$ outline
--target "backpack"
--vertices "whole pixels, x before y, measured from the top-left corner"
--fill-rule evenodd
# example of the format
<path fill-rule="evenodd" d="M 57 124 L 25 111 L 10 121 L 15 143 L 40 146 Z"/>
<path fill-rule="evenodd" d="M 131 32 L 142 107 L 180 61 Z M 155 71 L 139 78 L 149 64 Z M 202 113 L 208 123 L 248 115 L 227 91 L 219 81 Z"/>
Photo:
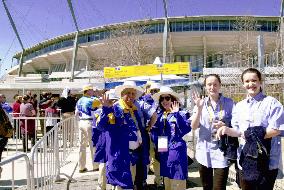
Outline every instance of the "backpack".
<path fill-rule="evenodd" d="M 12 137 L 14 130 L 14 129 L 6 113 L 0 105 L 0 136 L 6 137 L 8 138 Z"/>

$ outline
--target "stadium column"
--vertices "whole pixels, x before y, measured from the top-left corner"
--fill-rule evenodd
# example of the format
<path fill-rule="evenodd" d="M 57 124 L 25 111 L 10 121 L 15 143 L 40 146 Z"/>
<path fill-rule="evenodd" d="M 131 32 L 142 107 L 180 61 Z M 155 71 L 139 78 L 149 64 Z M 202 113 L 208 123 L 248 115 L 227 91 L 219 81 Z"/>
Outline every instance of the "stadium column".
<path fill-rule="evenodd" d="M 207 41 L 206 36 L 202 36 L 203 46 L 203 67 L 206 68 L 207 66 Z"/>
<path fill-rule="evenodd" d="M 90 67 L 91 57 L 91 55 L 88 50 L 84 47 L 82 47 L 82 49 L 87 59 L 86 60 L 86 65 L 85 70 L 88 71 Z"/>

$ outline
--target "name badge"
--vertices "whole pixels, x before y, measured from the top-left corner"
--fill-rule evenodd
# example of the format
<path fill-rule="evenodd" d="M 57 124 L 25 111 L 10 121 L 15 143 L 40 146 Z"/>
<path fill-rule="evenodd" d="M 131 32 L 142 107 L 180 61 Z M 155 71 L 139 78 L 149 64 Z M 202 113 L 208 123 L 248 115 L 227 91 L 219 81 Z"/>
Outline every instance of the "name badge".
<path fill-rule="evenodd" d="M 158 152 L 167 152 L 168 150 L 168 140 L 167 136 L 159 136 L 158 139 Z"/>

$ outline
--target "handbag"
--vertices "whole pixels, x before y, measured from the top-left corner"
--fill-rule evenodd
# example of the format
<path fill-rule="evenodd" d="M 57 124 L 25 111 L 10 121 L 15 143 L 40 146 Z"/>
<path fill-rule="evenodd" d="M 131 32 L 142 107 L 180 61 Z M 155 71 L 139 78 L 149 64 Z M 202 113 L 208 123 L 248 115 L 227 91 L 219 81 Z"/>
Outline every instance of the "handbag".
<path fill-rule="evenodd" d="M 14 129 L 7 115 L 6 114 L 6 113 L 0 105 L 0 136 L 7 137 L 7 138 L 11 138 L 13 135 Z"/>

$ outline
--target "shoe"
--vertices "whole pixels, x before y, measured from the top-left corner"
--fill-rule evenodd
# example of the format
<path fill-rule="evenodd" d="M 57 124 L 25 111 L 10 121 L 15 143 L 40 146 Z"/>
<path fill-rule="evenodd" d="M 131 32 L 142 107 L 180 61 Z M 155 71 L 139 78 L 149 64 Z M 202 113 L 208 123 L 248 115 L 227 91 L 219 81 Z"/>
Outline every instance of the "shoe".
<path fill-rule="evenodd" d="M 83 168 L 85 169 L 79 170 L 79 173 L 84 173 L 88 171 L 87 168 Z"/>
<path fill-rule="evenodd" d="M 95 171 L 93 172 L 98 171 L 99 171 L 99 168 L 94 169 L 91 171 Z"/>

